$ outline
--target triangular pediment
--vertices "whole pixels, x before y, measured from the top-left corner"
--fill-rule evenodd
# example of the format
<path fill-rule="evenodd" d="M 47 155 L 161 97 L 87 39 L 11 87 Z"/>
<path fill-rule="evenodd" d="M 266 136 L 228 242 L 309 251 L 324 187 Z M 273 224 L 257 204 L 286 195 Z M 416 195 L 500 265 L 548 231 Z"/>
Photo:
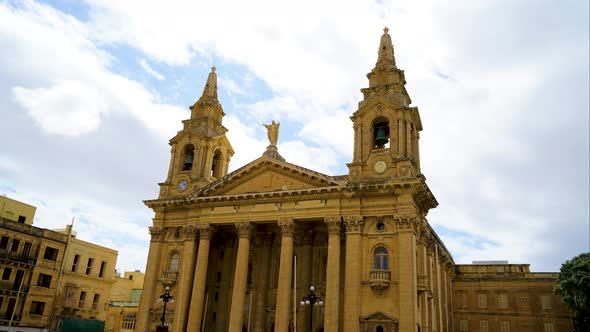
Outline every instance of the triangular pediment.
<path fill-rule="evenodd" d="M 235 195 L 239 194 L 284 191 L 299 190 L 326 187 L 346 185 L 345 181 L 289 163 L 263 156 L 237 170 L 201 189 L 194 193 L 191 197 L 218 196 Z"/>
<path fill-rule="evenodd" d="M 381 312 L 375 312 L 375 313 L 365 316 L 361 318 L 361 321 L 384 322 L 393 322 L 397 323 L 399 321 L 398 320 L 392 317 Z"/>

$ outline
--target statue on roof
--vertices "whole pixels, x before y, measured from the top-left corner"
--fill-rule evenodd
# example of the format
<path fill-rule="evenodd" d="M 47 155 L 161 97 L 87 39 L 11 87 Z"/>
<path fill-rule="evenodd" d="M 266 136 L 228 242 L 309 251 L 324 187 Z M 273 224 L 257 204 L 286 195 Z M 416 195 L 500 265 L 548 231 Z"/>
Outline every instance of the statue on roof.
<path fill-rule="evenodd" d="M 267 135 L 270 142 L 270 146 L 277 146 L 279 130 L 280 122 L 279 123 L 275 123 L 274 119 L 270 125 L 262 124 L 266 127 L 267 131 Z"/>

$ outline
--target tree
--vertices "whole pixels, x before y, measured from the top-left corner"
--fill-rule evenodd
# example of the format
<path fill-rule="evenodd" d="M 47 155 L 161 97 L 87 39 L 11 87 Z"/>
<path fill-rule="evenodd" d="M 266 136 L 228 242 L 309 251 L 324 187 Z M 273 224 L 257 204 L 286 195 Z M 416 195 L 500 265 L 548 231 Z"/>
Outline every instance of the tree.
<path fill-rule="evenodd" d="M 575 331 L 590 331 L 590 253 L 583 253 L 563 263 L 561 267 L 554 293 L 561 296 L 562 301 L 572 310 L 575 316 L 574 321 L 574 325 Z"/>

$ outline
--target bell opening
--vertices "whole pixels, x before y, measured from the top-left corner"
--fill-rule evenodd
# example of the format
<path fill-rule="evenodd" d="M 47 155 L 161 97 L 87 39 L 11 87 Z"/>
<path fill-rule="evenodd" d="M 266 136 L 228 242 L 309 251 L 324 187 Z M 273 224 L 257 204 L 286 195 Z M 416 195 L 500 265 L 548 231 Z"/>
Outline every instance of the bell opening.
<path fill-rule="evenodd" d="M 373 148 L 381 149 L 389 147 L 389 141 L 390 136 L 389 123 L 385 121 L 377 121 L 373 126 Z"/>
<path fill-rule="evenodd" d="M 194 147 L 192 144 L 188 144 L 190 145 L 185 146 L 183 153 L 184 159 L 182 166 L 182 171 L 192 170 L 193 163 L 194 159 Z"/>
<path fill-rule="evenodd" d="M 214 154 L 212 161 L 212 163 L 210 175 L 215 178 L 219 178 L 221 174 L 221 153 L 218 149 Z"/>

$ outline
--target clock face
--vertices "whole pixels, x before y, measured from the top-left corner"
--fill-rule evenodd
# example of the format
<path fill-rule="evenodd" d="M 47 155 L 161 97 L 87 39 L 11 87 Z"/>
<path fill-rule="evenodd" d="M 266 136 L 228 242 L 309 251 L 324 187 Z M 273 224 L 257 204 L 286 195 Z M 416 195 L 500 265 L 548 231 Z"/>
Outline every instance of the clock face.
<path fill-rule="evenodd" d="M 373 166 L 374 171 L 379 174 L 381 174 L 385 172 L 387 168 L 387 165 L 385 161 L 380 160 L 376 162 L 375 163 Z"/>
<path fill-rule="evenodd" d="M 185 190 L 187 188 L 188 184 L 186 180 L 183 180 L 178 183 L 178 190 L 181 192 Z"/>

